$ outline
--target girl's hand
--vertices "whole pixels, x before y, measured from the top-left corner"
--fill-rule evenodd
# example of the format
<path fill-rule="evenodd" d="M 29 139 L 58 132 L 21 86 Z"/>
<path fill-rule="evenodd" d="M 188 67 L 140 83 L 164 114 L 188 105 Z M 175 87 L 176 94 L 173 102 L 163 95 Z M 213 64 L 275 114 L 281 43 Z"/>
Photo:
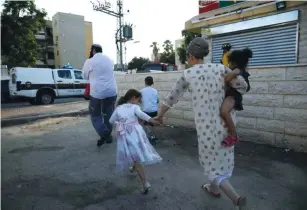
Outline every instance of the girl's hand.
<path fill-rule="evenodd" d="M 160 126 L 162 124 L 160 122 L 152 118 L 150 120 L 149 118 L 149 123 L 150 123 L 156 126 Z"/>
<path fill-rule="evenodd" d="M 153 119 L 161 123 L 162 125 L 163 121 L 163 116 L 159 116 L 159 115 L 153 118 Z"/>

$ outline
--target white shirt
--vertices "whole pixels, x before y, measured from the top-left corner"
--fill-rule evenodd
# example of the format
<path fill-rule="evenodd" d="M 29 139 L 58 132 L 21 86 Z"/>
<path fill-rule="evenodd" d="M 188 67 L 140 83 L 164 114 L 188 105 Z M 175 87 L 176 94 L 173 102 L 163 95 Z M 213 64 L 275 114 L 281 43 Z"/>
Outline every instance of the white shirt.
<path fill-rule="evenodd" d="M 158 91 L 150 86 L 147 86 L 141 90 L 142 98 L 142 103 L 143 111 L 148 113 L 153 112 L 157 112 L 158 110 Z"/>
<path fill-rule="evenodd" d="M 117 93 L 117 87 L 113 69 L 113 62 L 110 58 L 105 55 L 101 53 L 97 53 L 91 58 L 86 60 L 84 64 L 83 70 L 84 74 L 84 78 L 90 82 L 90 95 L 95 98 L 99 99 L 103 99 L 109 97 L 115 96 Z"/>

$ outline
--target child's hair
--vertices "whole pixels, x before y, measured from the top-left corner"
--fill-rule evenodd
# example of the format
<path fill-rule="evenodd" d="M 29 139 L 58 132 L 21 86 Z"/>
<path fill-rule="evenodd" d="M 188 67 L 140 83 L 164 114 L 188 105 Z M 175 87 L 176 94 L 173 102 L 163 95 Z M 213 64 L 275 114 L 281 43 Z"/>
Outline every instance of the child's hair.
<path fill-rule="evenodd" d="M 153 83 L 153 77 L 149 76 L 148 75 L 145 79 L 145 84 L 149 86 L 153 85 L 154 81 Z"/>
<path fill-rule="evenodd" d="M 129 89 L 131 90 L 128 90 L 124 96 L 120 97 L 117 103 L 117 106 L 121 105 L 126 103 L 134 97 L 138 98 L 141 97 L 141 93 L 138 91 L 134 89 Z"/>
<path fill-rule="evenodd" d="M 230 53 L 229 58 L 229 62 L 234 63 L 236 64 L 237 68 L 241 69 L 242 70 L 246 69 L 247 66 L 250 58 L 252 58 L 253 54 L 251 49 L 247 48 L 240 50 L 235 50 Z"/>

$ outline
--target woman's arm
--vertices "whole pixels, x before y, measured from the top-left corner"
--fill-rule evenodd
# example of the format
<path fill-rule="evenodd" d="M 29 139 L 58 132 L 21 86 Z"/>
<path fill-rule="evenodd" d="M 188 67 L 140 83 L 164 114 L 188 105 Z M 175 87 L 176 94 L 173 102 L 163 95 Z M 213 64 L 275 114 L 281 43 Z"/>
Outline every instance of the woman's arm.
<path fill-rule="evenodd" d="M 240 70 L 238 69 L 236 69 L 227 74 L 224 78 L 225 82 L 228 83 L 234 79 L 238 76 L 240 75 Z"/>
<path fill-rule="evenodd" d="M 188 88 L 188 84 L 185 78 L 184 71 L 181 76 L 180 76 L 170 92 L 168 93 L 161 104 L 160 103 L 158 114 L 158 118 L 160 118 L 160 120 L 169 109 L 178 102 L 181 97 L 187 89 Z"/>

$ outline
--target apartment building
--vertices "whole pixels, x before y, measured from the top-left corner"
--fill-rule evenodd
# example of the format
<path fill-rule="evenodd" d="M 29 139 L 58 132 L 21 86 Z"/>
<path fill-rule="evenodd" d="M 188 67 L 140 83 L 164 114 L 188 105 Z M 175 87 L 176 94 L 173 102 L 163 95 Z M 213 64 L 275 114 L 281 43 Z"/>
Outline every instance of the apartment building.
<path fill-rule="evenodd" d="M 52 18 L 52 21 L 47 21 L 47 25 L 45 29 L 41 31 L 36 35 L 36 39 L 39 46 L 41 52 L 37 64 L 38 67 L 45 67 L 56 68 L 60 67 L 69 63 L 76 68 L 81 69 L 85 61 L 89 56 L 90 48 L 93 43 L 92 23 L 84 20 L 84 16 L 66 13 L 57 12 Z"/>
<path fill-rule="evenodd" d="M 54 49 L 52 27 L 52 21 L 48 20 L 47 20 L 46 24 L 46 28 L 39 31 L 37 35 L 35 36 L 38 47 L 39 52 L 38 54 L 38 58 L 36 62 L 36 67 L 46 67 L 53 68 L 55 67 L 54 54 Z"/>

